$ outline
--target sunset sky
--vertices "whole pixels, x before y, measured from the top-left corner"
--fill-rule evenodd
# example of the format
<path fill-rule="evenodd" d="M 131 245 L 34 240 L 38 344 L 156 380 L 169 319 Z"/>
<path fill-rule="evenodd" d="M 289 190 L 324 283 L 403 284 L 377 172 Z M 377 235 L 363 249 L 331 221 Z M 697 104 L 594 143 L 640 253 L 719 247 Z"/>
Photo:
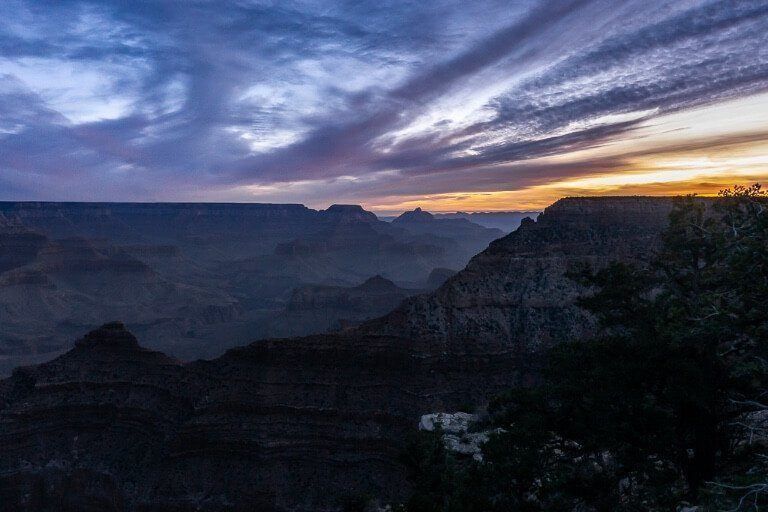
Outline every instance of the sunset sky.
<path fill-rule="evenodd" d="M 4 0 L 0 4 L 0 200 L 171 201 L 291 202 L 321 208 L 333 203 L 356 203 L 385 214 L 419 206 L 433 211 L 538 209 L 565 195 L 712 193 L 723 187 L 768 179 L 768 1 L 545 0 L 401 1 L 166 1 Z"/>

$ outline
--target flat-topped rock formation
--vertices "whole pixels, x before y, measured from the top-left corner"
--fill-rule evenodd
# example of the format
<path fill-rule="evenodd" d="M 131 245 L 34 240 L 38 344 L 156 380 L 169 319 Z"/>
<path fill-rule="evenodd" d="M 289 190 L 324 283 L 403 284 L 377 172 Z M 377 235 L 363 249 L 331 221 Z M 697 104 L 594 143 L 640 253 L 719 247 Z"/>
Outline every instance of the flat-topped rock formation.
<path fill-rule="evenodd" d="M 319 212 L 298 204 L 204 203 L 89 203 L 37 202 L 0 202 L 0 213 L 9 218 L 16 218 L 27 227 L 46 234 L 53 238 L 63 238 L 77 236 L 92 238 L 109 238 L 114 240 L 145 241 L 159 238 L 183 240 L 198 237 L 246 235 L 258 228 L 265 230 L 269 226 L 275 226 L 268 236 L 279 236 L 279 226 L 287 234 L 300 231 L 305 223 L 319 216 Z"/>
<path fill-rule="evenodd" d="M 79 342 L 73 350 L 50 363 L 20 369 L 0 384 L 0 494 L 11 509 L 29 509 L 31 503 L 50 503 L 58 499 L 74 506 L 90 504 L 92 510 L 237 510 L 322 511 L 342 510 L 345 502 L 369 495 L 395 501 L 408 491 L 402 468 L 396 463 L 406 435 L 416 429 L 421 415 L 438 411 L 454 412 L 467 403 L 479 404 L 531 372 L 539 348 L 591 331 L 591 319 L 572 304 L 582 291 L 563 275 L 572 263 L 589 262 L 599 267 L 614 259 L 646 259 L 654 249 L 672 203 L 667 198 L 564 199 L 549 207 L 536 222 L 527 220 L 517 231 L 494 243 L 431 295 L 409 299 L 392 314 L 339 334 L 256 342 L 210 361 L 181 364 L 158 353 L 141 349 L 118 324 L 107 325 Z"/>

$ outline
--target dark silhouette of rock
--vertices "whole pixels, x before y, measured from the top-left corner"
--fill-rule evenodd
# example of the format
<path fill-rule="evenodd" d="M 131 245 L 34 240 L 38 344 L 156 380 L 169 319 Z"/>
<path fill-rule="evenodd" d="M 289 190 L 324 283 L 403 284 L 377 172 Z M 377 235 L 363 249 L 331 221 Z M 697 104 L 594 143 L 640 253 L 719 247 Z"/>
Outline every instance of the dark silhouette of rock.
<path fill-rule="evenodd" d="M 454 254 L 463 256 L 459 260 L 467 259 L 486 247 L 492 241 L 503 236 L 504 232 L 497 229 L 483 227 L 464 218 L 437 218 L 429 212 L 423 211 L 420 207 L 410 212 L 405 212 L 391 222 L 392 225 L 418 235 L 424 240 L 443 240 L 452 242 L 449 250 Z M 447 260 L 443 267 L 463 268 L 462 264 L 456 264 Z"/>
<path fill-rule="evenodd" d="M 379 221 L 376 215 L 363 209 L 360 205 L 348 205 L 334 204 L 322 212 L 327 218 L 331 219 L 335 222 L 357 222 L 361 221 L 375 223 Z"/>
<path fill-rule="evenodd" d="M 430 213 L 425 211 L 423 211 L 419 206 L 412 211 L 405 212 L 395 219 L 394 218 L 393 223 L 403 223 L 426 222 L 431 222 L 435 220 L 435 216 Z"/>
<path fill-rule="evenodd" d="M 522 220 L 527 217 L 535 219 L 541 213 L 537 211 L 501 211 L 497 212 L 462 212 L 438 214 L 434 215 L 439 219 L 464 218 L 482 226 L 489 228 L 494 228 L 502 230 L 505 234 L 511 232 L 518 228 Z"/>

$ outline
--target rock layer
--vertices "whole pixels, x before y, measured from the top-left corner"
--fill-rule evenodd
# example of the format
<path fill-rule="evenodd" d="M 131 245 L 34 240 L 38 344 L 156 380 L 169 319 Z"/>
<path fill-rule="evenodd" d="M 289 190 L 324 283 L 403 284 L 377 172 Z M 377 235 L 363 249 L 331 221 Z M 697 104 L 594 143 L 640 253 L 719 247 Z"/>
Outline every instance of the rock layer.
<path fill-rule="evenodd" d="M 653 253 L 672 206 L 671 198 L 615 197 L 610 198 L 565 198 L 548 207 L 536 220 L 524 220 L 518 230 L 491 243 L 488 249 L 475 256 L 463 271 L 452 277 L 434 293 L 409 299 L 394 312 L 365 326 L 362 330 L 412 338 L 422 338 L 459 345 L 483 340 L 487 350 L 495 352 L 522 351 L 537 351 L 543 346 L 588 334 L 592 324 L 588 316 L 573 303 L 585 291 L 565 274 L 582 263 L 598 268 L 612 261 L 644 261 Z"/>

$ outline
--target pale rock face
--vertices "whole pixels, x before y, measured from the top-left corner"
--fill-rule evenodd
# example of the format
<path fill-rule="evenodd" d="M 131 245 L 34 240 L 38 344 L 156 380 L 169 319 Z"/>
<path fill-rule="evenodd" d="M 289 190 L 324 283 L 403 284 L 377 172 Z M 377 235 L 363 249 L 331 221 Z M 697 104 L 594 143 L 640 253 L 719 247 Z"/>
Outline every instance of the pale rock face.
<path fill-rule="evenodd" d="M 443 441 L 446 449 L 462 455 L 470 456 L 477 461 L 482 461 L 482 445 L 488 441 L 490 434 L 499 430 L 475 432 L 469 432 L 470 425 L 478 419 L 476 415 L 460 412 L 455 413 L 434 413 L 422 415 L 419 424 L 419 430 L 432 432 L 439 427 L 443 433 Z"/>
<path fill-rule="evenodd" d="M 450 434 L 459 434 L 467 431 L 471 423 L 477 420 L 476 416 L 472 414 L 460 412 L 454 413 L 435 413 L 422 415 L 419 424 L 419 430 L 426 431 L 433 431 L 439 426 L 443 432 Z"/>

